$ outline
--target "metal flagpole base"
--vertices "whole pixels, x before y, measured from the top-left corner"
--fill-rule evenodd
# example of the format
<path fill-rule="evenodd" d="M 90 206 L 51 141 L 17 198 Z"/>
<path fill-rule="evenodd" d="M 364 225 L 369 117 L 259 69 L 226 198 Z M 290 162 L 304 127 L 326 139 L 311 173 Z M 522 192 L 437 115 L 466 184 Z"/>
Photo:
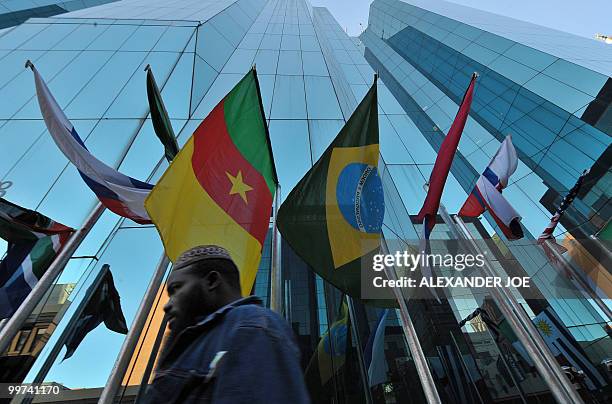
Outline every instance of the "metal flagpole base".
<path fill-rule="evenodd" d="M 572 403 L 581 404 L 583 401 L 563 372 L 529 317 L 512 294 L 502 288 L 491 288 L 491 294 L 495 302 L 504 316 L 506 318 L 535 365 L 539 373 L 555 398 L 560 403 Z M 469 242 L 476 252 L 481 252 L 461 218 L 455 215 L 455 223 L 463 234 L 463 238 Z M 485 259 L 485 264 L 482 268 L 486 276 L 495 276 L 495 271 Z"/>
<path fill-rule="evenodd" d="M 367 404 L 373 404 L 370 388 L 367 370 L 366 370 L 363 352 L 362 347 L 361 339 L 357 325 L 356 316 L 353 299 L 347 295 L 347 301 L 351 323 L 352 326 L 350 328 L 354 331 L 357 348 L 357 353 L 360 371 L 363 382 L 363 386 L 365 398 Z"/>
<path fill-rule="evenodd" d="M 414 360 L 416 369 L 428 404 L 441 404 L 442 402 L 437 391 L 433 377 L 430 370 L 415 329 L 409 314 L 405 299 L 397 289 L 398 288 L 392 288 L 399 305 L 398 311 L 400 315 L 398 316 L 411 354 Z M 397 277 L 394 270 L 392 271 L 385 267 L 385 274 L 389 280 L 395 280 Z M 384 253 L 388 253 L 387 246 L 383 238 L 382 243 L 384 249 Z"/>
<path fill-rule="evenodd" d="M 73 254 L 87 235 L 104 211 L 105 207 L 99 202 L 98 202 L 83 224 L 80 229 L 76 230 L 48 268 L 24 301 L 17 310 L 0 331 L 0 352 L 5 352 L 13 339 L 17 333 L 22 327 L 34 309 L 42 299 L 60 273 L 64 268 Z"/>
<path fill-rule="evenodd" d="M 283 315 L 283 287 L 281 269 L 281 259 L 280 242 L 281 244 L 280 234 L 277 227 L 277 218 L 281 197 L 281 189 L 280 185 L 277 185 L 274 204 L 274 212 L 272 228 L 271 257 L 270 288 L 270 309 L 282 315 Z"/>
<path fill-rule="evenodd" d="M 123 377 L 126 371 L 153 304 L 163 280 L 167 267 L 170 261 L 164 252 L 157 266 L 137 312 L 122 346 L 98 403 L 107 404 L 113 403 Z"/>

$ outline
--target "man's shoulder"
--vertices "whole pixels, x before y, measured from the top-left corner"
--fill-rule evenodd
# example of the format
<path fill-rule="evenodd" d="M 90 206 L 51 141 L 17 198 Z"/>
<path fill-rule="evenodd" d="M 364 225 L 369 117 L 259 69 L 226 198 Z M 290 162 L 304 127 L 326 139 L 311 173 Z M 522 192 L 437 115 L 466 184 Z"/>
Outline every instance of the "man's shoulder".
<path fill-rule="evenodd" d="M 280 331 L 285 332 L 289 332 L 289 327 L 284 318 L 283 318 L 275 312 L 258 304 L 245 304 L 234 307 L 227 315 L 226 321 L 233 323 L 234 326 L 239 327 L 254 327 Z"/>

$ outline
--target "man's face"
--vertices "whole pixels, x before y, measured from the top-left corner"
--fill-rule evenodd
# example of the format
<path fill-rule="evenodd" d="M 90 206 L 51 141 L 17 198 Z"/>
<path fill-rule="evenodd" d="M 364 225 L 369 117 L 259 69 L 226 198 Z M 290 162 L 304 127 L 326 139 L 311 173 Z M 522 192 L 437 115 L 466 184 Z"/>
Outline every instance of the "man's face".
<path fill-rule="evenodd" d="M 205 277 L 198 276 L 190 265 L 172 273 L 169 277 L 167 288 L 169 299 L 168 303 L 163 307 L 168 317 L 168 324 L 170 329 L 174 332 L 178 332 L 187 327 L 194 324 L 204 315 L 209 314 L 207 309 L 210 305 L 208 301 L 210 297 L 205 290 Z"/>

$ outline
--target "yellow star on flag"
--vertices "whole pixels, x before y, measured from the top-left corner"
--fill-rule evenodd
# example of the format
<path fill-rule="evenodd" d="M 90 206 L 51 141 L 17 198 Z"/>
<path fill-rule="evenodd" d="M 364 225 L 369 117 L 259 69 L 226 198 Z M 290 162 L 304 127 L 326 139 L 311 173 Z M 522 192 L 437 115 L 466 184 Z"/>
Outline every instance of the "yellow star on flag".
<path fill-rule="evenodd" d="M 544 335 L 548 337 L 552 335 L 552 331 L 551 327 L 547 322 L 543 320 L 539 320 L 536 324 L 536 327 L 540 329 Z"/>
<path fill-rule="evenodd" d="M 226 172 L 227 178 L 231 181 L 232 185 L 230 190 L 229 195 L 239 194 L 242 199 L 248 204 L 246 192 L 250 191 L 254 189 L 243 181 L 242 172 L 239 170 L 236 176 L 232 176 L 229 172 Z"/>

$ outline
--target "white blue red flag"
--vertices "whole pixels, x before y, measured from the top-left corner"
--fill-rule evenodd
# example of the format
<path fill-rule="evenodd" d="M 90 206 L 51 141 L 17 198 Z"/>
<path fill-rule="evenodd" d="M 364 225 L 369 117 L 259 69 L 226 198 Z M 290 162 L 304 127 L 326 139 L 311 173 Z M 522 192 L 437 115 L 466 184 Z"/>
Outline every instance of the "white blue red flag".
<path fill-rule="evenodd" d="M 473 190 L 459 212 L 459 216 L 476 217 L 488 210 L 503 233 L 510 240 L 523 238 L 523 232 L 520 223 L 521 217 L 502 195 L 502 190 L 508 185 L 509 177 L 516 171 L 518 164 L 518 157 L 510 136 L 507 136 L 488 166 L 478 180 Z"/>
<path fill-rule="evenodd" d="M 27 66 L 31 67 L 34 73 L 38 102 L 46 125 L 53 139 L 59 148 L 77 169 L 85 182 L 96 195 L 104 206 L 119 215 L 130 219 L 141 224 L 147 224 L 151 222 L 144 207 L 144 201 L 153 187 L 153 185 L 129 177 L 106 165 L 91 154 L 88 150 L 75 129 L 63 112 L 35 67 L 28 61 Z"/>

